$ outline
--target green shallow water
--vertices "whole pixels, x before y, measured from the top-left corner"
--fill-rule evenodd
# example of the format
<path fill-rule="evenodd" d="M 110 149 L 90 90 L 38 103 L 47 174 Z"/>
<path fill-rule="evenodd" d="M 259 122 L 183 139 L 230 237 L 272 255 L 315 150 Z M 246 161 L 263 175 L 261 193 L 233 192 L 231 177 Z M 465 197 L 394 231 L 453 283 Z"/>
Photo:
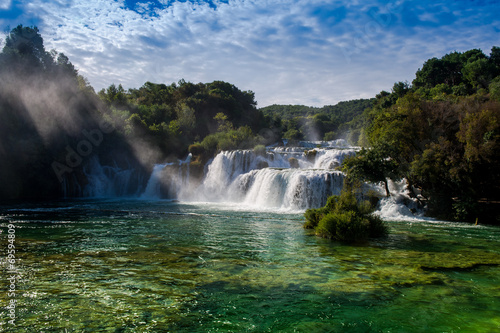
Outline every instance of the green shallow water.
<path fill-rule="evenodd" d="M 359 246 L 347 246 L 310 236 L 302 227 L 303 219 L 300 214 L 240 211 L 232 207 L 167 202 L 81 200 L 47 203 L 0 206 L 2 276 L 6 276 L 7 227 L 9 222 L 16 225 L 16 255 L 19 272 L 16 288 L 16 313 L 15 326 L 8 324 L 8 281 L 3 277 L 0 290 L 1 312 L 0 331 L 12 332 L 500 332 L 500 228 L 438 222 L 388 222 L 391 236 Z"/>

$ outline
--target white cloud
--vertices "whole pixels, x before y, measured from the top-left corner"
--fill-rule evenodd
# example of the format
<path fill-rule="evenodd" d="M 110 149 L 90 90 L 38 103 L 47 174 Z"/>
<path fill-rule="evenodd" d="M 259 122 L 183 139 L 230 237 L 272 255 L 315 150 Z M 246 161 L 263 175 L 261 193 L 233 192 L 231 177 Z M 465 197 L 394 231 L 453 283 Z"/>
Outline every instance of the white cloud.
<path fill-rule="evenodd" d="M 225 80 L 244 90 L 253 90 L 261 107 L 272 103 L 320 105 L 333 104 L 342 100 L 373 96 L 382 89 L 390 89 L 395 81 L 412 80 L 416 70 L 429 57 L 440 56 L 455 49 L 462 50 L 479 47 L 487 50 L 499 40 L 495 34 L 492 4 L 470 8 L 456 3 L 451 4 L 419 1 L 361 2 L 306 0 L 295 1 L 231 0 L 226 3 L 214 1 L 216 7 L 193 2 L 163 1 L 164 7 L 154 6 L 146 1 L 135 7 L 136 11 L 125 8 L 123 1 L 73 0 L 71 5 L 54 1 L 31 0 L 25 7 L 24 11 L 41 17 L 40 27 L 47 48 L 64 52 L 97 89 L 120 83 L 127 88 L 140 87 L 145 81 L 172 83 L 182 78 L 195 82 L 209 82 L 213 80 Z"/>
<path fill-rule="evenodd" d="M 10 0 L 0 0 L 0 10 L 6 10 L 10 9 L 11 5 L 12 5 L 12 1 Z"/>

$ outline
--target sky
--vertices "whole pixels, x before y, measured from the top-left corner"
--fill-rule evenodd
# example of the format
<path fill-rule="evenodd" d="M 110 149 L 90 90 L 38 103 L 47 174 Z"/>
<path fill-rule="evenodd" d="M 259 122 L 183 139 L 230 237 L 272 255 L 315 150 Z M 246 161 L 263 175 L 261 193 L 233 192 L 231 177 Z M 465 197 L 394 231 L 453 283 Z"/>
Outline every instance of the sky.
<path fill-rule="evenodd" d="M 254 91 L 259 108 L 273 104 L 301 104 L 311 106 L 333 105 L 341 101 L 373 97 L 382 90 L 390 91 L 396 81 L 413 81 L 416 72 L 428 58 L 443 56 L 450 52 L 480 48 L 488 55 L 492 46 L 500 46 L 500 4 L 495 0 L 459 0 L 451 1 L 429 0 L 366 1 L 278 0 L 178 0 L 141 1 L 125 0 L 0 0 L 0 39 L 5 40 L 6 33 L 19 24 L 38 27 L 44 39 L 45 49 L 63 52 L 97 91 L 112 84 L 121 84 L 125 89 L 141 87 L 146 81 L 170 84 L 181 79 L 195 83 L 220 80 L 232 83 L 240 89 Z"/>

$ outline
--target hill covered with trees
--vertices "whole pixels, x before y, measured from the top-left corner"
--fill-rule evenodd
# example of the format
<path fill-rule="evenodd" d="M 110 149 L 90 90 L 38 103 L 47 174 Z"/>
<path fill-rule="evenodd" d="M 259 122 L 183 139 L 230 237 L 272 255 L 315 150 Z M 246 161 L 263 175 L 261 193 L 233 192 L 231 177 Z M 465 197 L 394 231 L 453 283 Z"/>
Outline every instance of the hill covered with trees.
<path fill-rule="evenodd" d="M 219 150 L 246 148 L 278 142 L 280 138 L 299 140 L 329 140 L 343 137 L 358 145 L 366 147 L 354 158 L 347 160 L 344 169 L 351 178 L 379 181 L 406 179 L 415 196 L 429 208 L 429 215 L 458 220 L 499 219 L 496 202 L 500 202 L 500 47 L 493 47 L 489 55 L 477 49 L 447 54 L 442 57 L 427 60 L 417 72 L 413 82 L 395 82 L 391 92 L 382 91 L 372 99 L 348 101 L 320 108 L 292 105 L 272 105 L 258 110 L 253 91 L 242 91 L 228 82 L 193 83 L 182 80 L 168 85 L 148 82 L 139 88 L 126 90 L 114 84 L 96 93 L 63 53 L 45 50 L 42 37 L 36 27 L 24 27 L 20 25 L 11 31 L 0 54 L 0 157 L 3 162 L 0 171 L 0 199 L 54 197 L 77 193 L 77 188 L 86 182 L 86 167 L 94 155 L 104 165 L 133 170 L 144 179 L 155 164 L 184 157 L 191 151 L 196 158 L 191 162 L 200 167 Z"/>
<path fill-rule="evenodd" d="M 275 126 L 282 128 L 282 137 L 291 140 L 323 140 L 327 141 L 341 138 L 345 138 L 352 142 L 357 142 L 359 138 L 363 112 L 374 104 L 375 99 L 360 99 L 358 100 L 346 101 L 333 105 L 329 105 L 319 108 L 300 105 L 272 105 L 260 109 L 266 117 L 268 117 Z"/>
<path fill-rule="evenodd" d="M 62 183 L 67 180 L 76 180 L 85 178 L 83 167 L 84 157 L 106 150 L 111 154 L 119 150 L 121 154 L 129 155 L 131 164 L 140 166 L 138 162 L 134 161 L 130 145 L 115 132 L 108 131 L 109 127 L 103 122 L 101 102 L 87 82 L 77 71 L 66 56 L 53 50 L 49 52 L 45 50 L 42 37 L 36 27 L 24 27 L 20 25 L 11 31 L 0 54 L 0 158 L 1 162 L 0 173 L 0 199 L 61 197 L 63 193 Z M 83 142 L 90 135 L 90 141 Z M 106 131 L 106 140 L 102 139 Z"/>
<path fill-rule="evenodd" d="M 252 148 L 258 144 L 267 144 L 276 140 L 282 134 L 267 123 L 267 118 L 257 109 L 253 92 L 240 90 L 232 84 L 221 81 L 194 84 L 183 80 L 169 85 L 146 82 L 142 87 L 125 91 L 122 86 L 113 84 L 97 93 L 78 72 L 65 55 L 54 50 L 46 51 L 38 28 L 19 25 L 10 32 L 0 56 L 0 158 L 4 161 L 0 170 L 0 179 L 3 185 L 0 190 L 0 199 L 39 197 L 59 197 L 64 194 L 75 195 L 86 182 L 85 170 L 91 158 L 97 156 L 102 164 L 125 169 L 132 168 L 146 179 L 153 165 L 168 160 L 187 156 L 190 144 L 197 143 L 193 148 L 200 156 L 208 157 L 221 149 Z"/>
<path fill-rule="evenodd" d="M 481 50 L 475 49 L 464 52 L 453 52 L 442 57 L 427 60 L 417 72 L 413 83 L 395 82 L 391 92 L 383 91 L 377 95 L 373 108 L 365 110 L 362 136 L 371 148 L 363 150 L 354 158 L 346 162 L 345 169 L 352 177 L 374 181 L 381 181 L 387 178 L 406 180 L 417 197 L 428 206 L 429 215 L 450 219 L 474 221 L 478 218 L 486 222 L 500 222 L 498 203 L 500 195 L 500 47 L 493 47 L 489 55 L 484 54 Z"/>

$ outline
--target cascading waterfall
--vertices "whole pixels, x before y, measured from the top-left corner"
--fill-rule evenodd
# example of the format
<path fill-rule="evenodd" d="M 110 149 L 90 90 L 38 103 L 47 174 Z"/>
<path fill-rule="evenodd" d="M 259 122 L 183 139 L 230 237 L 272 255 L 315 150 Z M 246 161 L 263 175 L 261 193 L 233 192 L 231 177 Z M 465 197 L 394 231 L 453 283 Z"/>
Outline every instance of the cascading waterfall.
<path fill-rule="evenodd" d="M 344 140 L 330 142 L 301 142 L 302 147 L 283 146 L 277 147 L 268 147 L 266 152 L 259 154 L 251 150 L 222 151 L 205 166 L 205 174 L 202 180 L 191 180 L 190 171 L 191 153 L 182 162 L 155 164 L 145 188 L 141 181 L 132 182 L 134 170 L 101 165 L 97 156 L 90 159 L 83 170 L 88 182 L 79 191 L 86 197 L 105 197 L 135 195 L 143 199 L 176 199 L 184 201 L 215 202 L 242 205 L 259 209 L 276 209 L 290 211 L 302 211 L 308 208 L 315 208 L 323 206 L 330 195 L 339 195 L 343 186 L 344 174 L 337 169 L 347 157 L 354 155 L 358 149 L 346 145 Z M 380 215 L 387 219 L 395 219 L 414 216 L 416 204 L 409 200 L 400 184 L 391 184 L 394 195 L 389 198 L 384 198 L 380 202 Z M 382 198 L 385 191 L 376 185 L 367 185 L 368 190 L 378 192 Z M 63 184 L 65 191 L 68 184 Z"/>
<path fill-rule="evenodd" d="M 243 204 L 267 208 L 276 208 L 290 210 L 302 210 L 313 207 L 319 207 L 325 204 L 327 198 L 331 195 L 340 194 L 344 177 L 342 173 L 337 171 L 317 170 L 285 169 L 278 169 L 266 168 L 259 170 L 254 170 L 250 172 L 239 176 L 231 185 L 229 192 L 229 200 L 239 199 Z"/>
<path fill-rule="evenodd" d="M 284 168 L 290 167 L 290 165 L 278 155 L 270 154 L 263 156 L 256 154 L 252 151 L 248 150 L 239 150 L 235 151 L 224 151 L 218 154 L 208 166 L 208 171 L 203 183 L 202 192 L 210 193 L 211 197 L 215 195 L 218 199 L 223 199 L 225 193 L 227 193 L 227 189 L 234 181 L 237 177 L 253 170 L 265 167 Z"/>
<path fill-rule="evenodd" d="M 140 197 L 143 199 L 158 199 L 165 197 L 173 199 L 185 188 L 189 188 L 190 185 L 189 180 L 190 178 L 189 173 L 189 166 L 192 156 L 190 153 L 185 160 L 174 163 L 156 164 L 153 169 L 144 191 Z"/>
<path fill-rule="evenodd" d="M 239 204 L 261 208 L 271 208 L 289 210 L 301 210 L 324 205 L 328 196 L 339 194 L 342 188 L 344 175 L 335 169 L 347 157 L 355 154 L 356 148 L 314 148 L 314 152 L 308 156 L 301 147 L 270 147 L 265 154 L 258 154 L 250 150 L 224 151 L 218 154 L 208 166 L 205 177 L 199 187 L 184 188 L 177 193 L 180 200 L 187 201 L 221 202 Z M 297 163 L 290 162 L 293 158 Z"/>
<path fill-rule="evenodd" d="M 83 166 L 83 172 L 86 177 L 87 183 L 85 186 L 81 187 L 81 196 L 88 197 L 111 197 L 118 196 L 137 195 L 137 188 L 140 183 L 140 177 L 133 168 L 121 168 L 116 165 L 112 166 L 108 165 L 101 165 L 98 156 L 94 156 Z M 79 187 L 81 186 L 77 183 Z"/>
<path fill-rule="evenodd" d="M 379 202 L 379 210 L 375 213 L 385 220 L 434 220 L 431 218 L 425 218 L 424 213 L 416 199 L 411 199 L 407 194 L 407 184 L 405 181 L 397 182 L 389 181 L 389 188 L 391 193 L 392 193 L 390 197 L 383 197 Z"/>
<path fill-rule="evenodd" d="M 141 194 L 141 198 L 159 198 L 161 189 L 161 174 L 165 167 L 169 165 L 172 165 L 174 163 L 167 163 L 165 164 L 158 164 L 154 166 L 152 173 L 149 179 L 144 192 Z"/>

